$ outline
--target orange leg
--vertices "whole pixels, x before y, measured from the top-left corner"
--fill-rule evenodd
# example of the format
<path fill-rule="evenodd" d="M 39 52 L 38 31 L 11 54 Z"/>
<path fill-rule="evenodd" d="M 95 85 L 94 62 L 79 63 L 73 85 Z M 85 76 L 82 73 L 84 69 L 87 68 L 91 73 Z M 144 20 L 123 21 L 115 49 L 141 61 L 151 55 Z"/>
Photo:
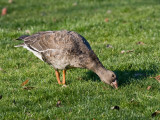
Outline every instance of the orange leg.
<path fill-rule="evenodd" d="M 65 85 L 65 78 L 66 70 L 63 70 L 63 79 L 62 84 Z"/>
<path fill-rule="evenodd" d="M 55 72 L 58 83 L 59 84 L 61 84 L 60 79 L 60 74 L 58 70 L 55 71 Z"/>

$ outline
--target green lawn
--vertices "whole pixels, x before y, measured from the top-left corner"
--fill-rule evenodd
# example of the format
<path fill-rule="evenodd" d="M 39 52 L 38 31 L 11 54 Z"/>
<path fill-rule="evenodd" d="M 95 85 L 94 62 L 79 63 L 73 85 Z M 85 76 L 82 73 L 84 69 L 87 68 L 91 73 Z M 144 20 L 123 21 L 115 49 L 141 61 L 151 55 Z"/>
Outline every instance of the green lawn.
<path fill-rule="evenodd" d="M 160 110 L 160 83 L 152 77 L 160 75 L 160 0 L 65 0 L 45 0 L 13 0 L 13 3 L 8 3 L 8 0 L 0 0 L 0 11 L 6 6 L 8 10 L 6 16 L 0 16 L 0 97 L 0 120 L 47 120 L 52 119 L 63 120 L 61 119 L 70 120 L 87 120 L 103 120 L 147 120 L 151 119 L 160 120 L 160 114 L 154 117 L 150 116 L 157 110 Z M 13 46 L 22 42 L 14 40 L 23 34 L 32 34 L 39 31 L 56 30 L 63 30 L 63 29 L 75 31 L 79 33 L 86 38 L 104 66 L 108 69 L 115 71 L 119 79 L 119 89 L 116 90 L 101 82 L 97 75 L 90 71 L 85 69 L 76 69 L 68 70 L 66 77 L 67 87 L 63 87 L 58 85 L 53 68 L 39 60 L 31 53 L 25 49 L 20 48 L 16 48 Z M 33 89 L 27 90 L 20 85 L 26 80 L 29 80 L 25 87 L 34 87 Z M 110 108 L 116 105 L 119 106 L 121 110 L 113 110 Z M 62 101 L 60 106 L 56 105 L 58 100 Z M 114 46 L 111 48 L 107 48 L 107 44 Z M 146 90 L 148 86 L 152 86 L 150 90 Z M 135 44 L 140 41 L 145 44 Z M 125 53 L 121 53 L 122 49 L 126 51 Z M 133 52 L 126 52 L 129 50 L 133 50 Z M 106 17 L 109 21 L 105 21 Z"/>

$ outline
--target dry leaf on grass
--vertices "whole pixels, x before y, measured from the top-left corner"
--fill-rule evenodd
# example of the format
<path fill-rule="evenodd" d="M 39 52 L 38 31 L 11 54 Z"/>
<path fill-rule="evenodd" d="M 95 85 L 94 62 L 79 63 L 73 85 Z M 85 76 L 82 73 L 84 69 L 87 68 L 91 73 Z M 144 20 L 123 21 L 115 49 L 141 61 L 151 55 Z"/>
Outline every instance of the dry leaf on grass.
<path fill-rule="evenodd" d="M 26 115 L 30 117 L 32 117 L 33 113 L 32 115 L 30 112 L 27 112 Z"/>
<path fill-rule="evenodd" d="M 107 12 L 109 15 L 112 11 L 111 10 L 107 10 Z"/>
<path fill-rule="evenodd" d="M 59 99 L 56 105 L 58 108 L 59 106 L 60 108 L 61 102 Z"/>
<path fill-rule="evenodd" d="M 159 83 L 160 81 L 160 75 L 159 75 L 155 77 L 149 77 L 151 78 L 155 78 Z"/>
<path fill-rule="evenodd" d="M 28 80 L 24 81 L 21 85 L 22 86 L 26 85 L 29 81 L 30 80 Z"/>
<path fill-rule="evenodd" d="M 63 85 L 61 86 L 66 88 L 67 86 L 68 85 L 63 84 L 65 85 Z"/>
<path fill-rule="evenodd" d="M 4 69 L 0 68 L 0 72 L 1 71 Z"/>
<path fill-rule="evenodd" d="M 77 2 L 76 2 L 72 4 L 73 6 L 77 6 Z"/>
<path fill-rule="evenodd" d="M 122 50 L 121 52 L 122 54 L 126 52 L 127 53 L 134 52 L 134 50 L 126 50 L 128 51 Z"/>
<path fill-rule="evenodd" d="M 114 106 L 110 108 L 113 110 L 115 109 L 118 110 L 121 108 L 119 106 Z"/>
<path fill-rule="evenodd" d="M 140 103 L 134 99 L 133 99 L 129 102 L 133 105 L 138 105 Z"/>
<path fill-rule="evenodd" d="M 8 3 L 12 3 L 14 1 L 12 0 L 8 0 Z"/>
<path fill-rule="evenodd" d="M 7 8 L 3 8 L 1 14 L 3 16 L 7 14 Z"/>
<path fill-rule="evenodd" d="M 149 86 L 148 85 L 147 90 L 150 90 L 151 88 L 151 86 Z"/>
<path fill-rule="evenodd" d="M 132 98 L 130 102 L 129 101 L 129 105 L 135 106 L 139 106 L 140 104 L 138 101 L 133 98 Z"/>
<path fill-rule="evenodd" d="M 122 54 L 125 53 L 125 50 L 122 50 L 121 52 Z"/>
<path fill-rule="evenodd" d="M 105 18 L 105 22 L 109 22 L 109 19 L 107 18 Z"/>
<path fill-rule="evenodd" d="M 140 41 L 135 44 L 140 45 L 144 45 L 146 44 Z"/>
<path fill-rule="evenodd" d="M 127 53 L 132 52 L 134 52 L 134 50 L 128 50 Z"/>
<path fill-rule="evenodd" d="M 159 113 L 160 115 L 160 111 L 154 111 L 156 112 L 152 113 L 152 117 L 154 117 L 158 115 Z"/>
<path fill-rule="evenodd" d="M 18 26 L 17 30 L 20 31 L 23 29 L 19 27 Z"/>

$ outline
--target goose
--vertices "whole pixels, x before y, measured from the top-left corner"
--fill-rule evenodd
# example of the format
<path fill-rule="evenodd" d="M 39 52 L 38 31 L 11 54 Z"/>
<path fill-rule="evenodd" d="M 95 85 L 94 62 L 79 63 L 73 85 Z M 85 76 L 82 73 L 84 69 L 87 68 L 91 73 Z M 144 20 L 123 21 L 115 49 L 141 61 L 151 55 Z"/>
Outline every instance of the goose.
<path fill-rule="evenodd" d="M 56 77 L 59 85 L 60 84 L 65 85 L 65 79 L 66 71 L 67 69 L 76 68 L 83 68 L 88 69 L 92 71 L 98 75 L 101 81 L 112 86 L 113 87 L 117 89 L 118 88 L 117 79 L 117 78 L 114 72 L 109 70 L 104 67 L 94 52 L 91 48 L 90 45 L 86 39 L 82 36 L 74 31 L 61 30 L 59 31 L 44 31 L 31 35 L 25 35 L 21 36 L 16 40 L 20 40 L 25 41 L 21 44 L 14 47 L 21 47 L 25 48 L 30 51 L 41 60 L 47 63 L 52 66 L 55 70 Z M 60 75 L 59 70 L 63 70 L 63 79 L 61 83 L 60 79 Z"/>

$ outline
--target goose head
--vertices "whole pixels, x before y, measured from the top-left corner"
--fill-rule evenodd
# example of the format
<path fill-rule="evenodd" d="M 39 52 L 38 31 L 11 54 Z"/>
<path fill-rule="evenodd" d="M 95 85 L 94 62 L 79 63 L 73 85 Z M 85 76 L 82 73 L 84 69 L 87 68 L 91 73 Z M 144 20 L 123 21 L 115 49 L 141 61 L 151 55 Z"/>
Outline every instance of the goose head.
<path fill-rule="evenodd" d="M 107 69 L 103 67 L 98 67 L 100 68 L 96 69 L 96 71 L 94 71 L 100 78 L 102 82 L 103 82 L 110 85 L 111 86 L 117 89 L 118 87 L 117 77 L 115 73 L 113 71 L 107 70 Z"/>
<path fill-rule="evenodd" d="M 102 81 L 107 84 L 108 84 L 117 89 L 118 87 L 117 79 L 116 75 L 113 71 L 107 70 L 105 70 L 101 73 L 104 73 L 99 75 L 101 76 L 99 76 L 101 80 Z"/>

